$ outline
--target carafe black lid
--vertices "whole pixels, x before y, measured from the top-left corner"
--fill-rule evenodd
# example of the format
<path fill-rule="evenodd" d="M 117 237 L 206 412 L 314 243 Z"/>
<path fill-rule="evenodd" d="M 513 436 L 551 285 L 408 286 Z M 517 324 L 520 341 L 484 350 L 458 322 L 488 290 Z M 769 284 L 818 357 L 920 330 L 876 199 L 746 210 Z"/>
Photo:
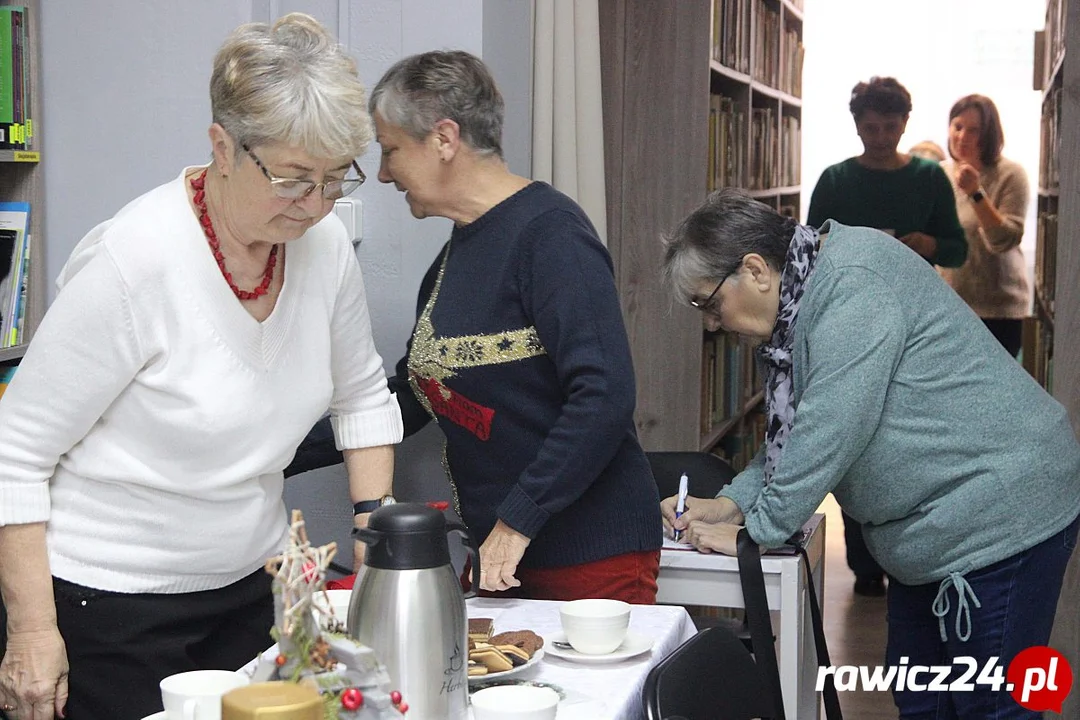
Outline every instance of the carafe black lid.
<path fill-rule="evenodd" d="M 432 568 L 450 564 L 447 536 L 447 526 L 443 513 L 422 503 L 396 503 L 378 508 L 370 516 L 367 528 L 354 530 L 354 535 L 368 546 L 366 550 L 364 564 L 372 568 L 405 570 Z"/>

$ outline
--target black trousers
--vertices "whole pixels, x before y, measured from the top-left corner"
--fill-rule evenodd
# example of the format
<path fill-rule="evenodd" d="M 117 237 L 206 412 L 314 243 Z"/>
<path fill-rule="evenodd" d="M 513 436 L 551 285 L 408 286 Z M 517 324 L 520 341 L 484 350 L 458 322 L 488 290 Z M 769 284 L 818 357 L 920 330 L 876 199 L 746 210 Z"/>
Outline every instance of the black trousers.
<path fill-rule="evenodd" d="M 90 589 L 54 577 L 54 589 L 59 630 L 65 641 L 70 669 L 66 717 L 70 720 L 138 720 L 163 709 L 159 686 L 160 679 L 175 673 L 201 669 L 238 669 L 272 644 L 270 632 L 274 619 L 271 579 L 262 569 L 221 589 L 181 594 L 123 594 Z"/>
<path fill-rule="evenodd" d="M 847 563 L 857 577 L 863 579 L 884 578 L 884 571 L 872 556 L 866 546 L 862 531 L 862 525 L 845 513 L 842 513 L 846 551 Z"/>
<path fill-rule="evenodd" d="M 1022 319 L 1008 319 L 982 318 L 985 325 L 1006 350 L 1014 357 L 1019 354 L 1022 344 Z"/>

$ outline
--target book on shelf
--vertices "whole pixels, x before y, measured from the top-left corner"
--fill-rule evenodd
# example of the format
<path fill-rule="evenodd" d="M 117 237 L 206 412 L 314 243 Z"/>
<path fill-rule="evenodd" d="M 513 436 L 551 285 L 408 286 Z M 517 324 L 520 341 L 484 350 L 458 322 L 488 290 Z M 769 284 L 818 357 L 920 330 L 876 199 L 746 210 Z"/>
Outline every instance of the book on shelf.
<path fill-rule="evenodd" d="M 716 426 L 742 414 L 759 389 L 761 382 L 758 364 L 752 348 L 749 344 L 741 343 L 734 337 L 721 333 L 704 337 L 702 348 L 702 388 L 700 429 L 703 436 L 708 434 Z"/>
<path fill-rule="evenodd" d="M 713 0 L 712 58 L 722 65 L 740 73 L 749 74 L 750 68 L 751 0 Z"/>
<path fill-rule="evenodd" d="M 724 187 L 742 187 L 746 186 L 745 161 L 746 144 L 742 140 L 746 135 L 746 115 L 740 104 L 733 98 L 713 93 L 710 97 L 709 127 L 708 190 L 710 191 Z"/>
<path fill-rule="evenodd" d="M 27 31 L 27 8 L 23 6 L 7 5 L 0 7 L 0 149 L 28 150 L 32 144 L 33 126 L 31 112 L 30 56 L 32 52 Z"/>
<path fill-rule="evenodd" d="M 30 264 L 29 260 L 31 239 L 29 229 L 31 205 L 24 202 L 0 202 L 0 270 L 4 270 L 0 285 L 0 348 L 12 347 L 19 344 L 23 338 L 19 322 L 21 314 L 25 325 L 26 296 Z"/>
<path fill-rule="evenodd" d="M 1054 190 L 1058 188 L 1059 180 L 1058 158 L 1059 154 L 1059 125 L 1062 103 L 1062 88 L 1059 84 L 1051 89 L 1044 102 L 1043 114 L 1041 119 L 1040 150 L 1040 162 L 1039 187 L 1046 190 Z"/>
<path fill-rule="evenodd" d="M 0 397 L 1 399 L 13 377 L 17 367 L 13 365 L 11 366 L 0 366 Z"/>
<path fill-rule="evenodd" d="M 1035 291 L 1046 304 L 1046 310 L 1052 313 L 1054 308 L 1056 276 L 1057 240 L 1058 230 L 1058 215 L 1054 212 L 1041 212 L 1038 217 L 1034 265 L 1034 279 Z"/>

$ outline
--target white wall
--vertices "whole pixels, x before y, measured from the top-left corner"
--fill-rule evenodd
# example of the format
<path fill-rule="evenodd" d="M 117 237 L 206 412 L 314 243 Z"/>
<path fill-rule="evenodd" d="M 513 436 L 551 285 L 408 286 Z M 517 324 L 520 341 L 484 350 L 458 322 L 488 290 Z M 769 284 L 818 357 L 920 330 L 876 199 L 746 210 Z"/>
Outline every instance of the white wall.
<path fill-rule="evenodd" d="M 44 119 L 40 124 L 45 173 L 46 273 L 50 286 L 75 244 L 88 230 L 140 194 L 175 177 L 183 166 L 205 162 L 210 155 L 206 133 L 210 120 L 208 85 L 213 54 L 224 37 L 241 22 L 270 20 L 290 11 L 308 12 L 324 23 L 355 55 L 364 82 L 370 89 L 389 66 L 406 55 L 439 48 L 462 49 L 485 57 L 507 98 L 507 157 L 513 170 L 527 175 L 530 163 L 531 3 L 527 0 L 172 0 L 94 0 L 90 2 L 42 2 L 42 80 L 44 91 Z M 364 206 L 364 240 L 358 251 L 366 282 L 375 340 L 389 372 L 402 353 L 413 324 L 417 289 L 424 272 L 450 233 L 449 220 L 413 220 L 399 192 L 376 182 L 379 152 L 375 143 L 360 163 L 370 179 L 356 194 Z M 314 541 L 344 540 L 352 517 L 341 467 L 310 473 L 289 482 L 286 503 L 305 508 Z M 434 425 L 400 447 L 395 485 L 406 498 L 441 499 L 450 496 L 439 462 L 440 435 Z M 352 544 L 343 542 L 341 561 L 350 562 Z"/>
<path fill-rule="evenodd" d="M 1033 263 L 1035 228 L 1034 197 L 1038 173 L 1041 93 L 1032 90 L 1033 32 L 1043 26 L 1044 3 L 1031 0 L 908 0 L 902 3 L 871 0 L 806 0 L 804 34 L 805 45 L 803 130 L 802 203 L 804 219 L 809 206 L 810 194 L 822 171 L 830 164 L 863 152 L 848 107 L 852 86 L 875 75 L 894 75 L 913 95 L 913 110 L 900 149 L 905 150 L 920 140 L 931 139 L 945 148 L 949 109 L 957 98 L 973 92 L 991 97 L 1000 110 L 1006 141 L 1004 154 L 1026 167 L 1033 190 L 1023 246 L 1028 264 Z"/>

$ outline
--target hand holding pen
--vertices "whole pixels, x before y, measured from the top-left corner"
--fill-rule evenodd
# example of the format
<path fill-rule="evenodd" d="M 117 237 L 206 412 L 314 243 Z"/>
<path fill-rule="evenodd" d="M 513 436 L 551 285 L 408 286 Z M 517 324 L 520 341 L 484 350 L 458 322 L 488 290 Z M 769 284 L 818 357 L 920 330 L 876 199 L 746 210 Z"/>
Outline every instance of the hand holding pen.
<path fill-rule="evenodd" d="M 684 472 L 680 478 L 675 514 L 677 520 L 686 510 L 686 501 L 688 494 L 688 477 Z M 673 530 L 673 539 L 680 542 L 682 534 L 680 530 Z"/>

